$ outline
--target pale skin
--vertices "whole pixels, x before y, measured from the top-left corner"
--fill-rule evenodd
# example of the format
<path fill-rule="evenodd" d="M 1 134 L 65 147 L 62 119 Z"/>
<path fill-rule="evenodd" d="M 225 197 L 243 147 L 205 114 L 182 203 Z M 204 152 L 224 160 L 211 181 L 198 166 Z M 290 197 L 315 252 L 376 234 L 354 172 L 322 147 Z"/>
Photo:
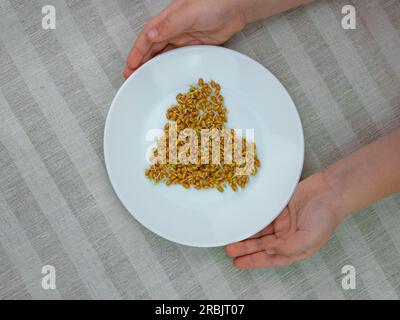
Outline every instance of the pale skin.
<path fill-rule="evenodd" d="M 226 246 L 226 253 L 233 258 L 234 265 L 239 268 L 272 268 L 284 266 L 311 256 L 329 240 L 338 225 L 349 215 L 388 195 L 400 192 L 400 128 L 394 131 L 337 162 L 325 169 L 310 176 L 299 183 L 290 202 L 273 223 L 249 239 Z M 128 77 L 141 65 L 156 55 L 174 48 L 196 44 L 222 44 L 249 23 L 260 20 L 310 2 L 311 0 L 175 0 L 159 14 L 147 23 L 136 40 L 128 56 L 124 76 Z"/>
<path fill-rule="evenodd" d="M 138 36 L 127 58 L 126 67 L 123 72 L 125 78 L 129 77 L 139 66 L 158 54 L 181 46 L 207 44 L 218 45 L 225 42 L 247 24 L 273 15 L 312 1 L 311 0 L 197 0 L 175 0 L 146 24 Z"/>
<path fill-rule="evenodd" d="M 234 259 L 234 264 L 239 268 L 259 268 L 266 267 L 273 268 L 287 265 L 311 256 L 332 236 L 337 226 L 349 215 L 388 195 L 400 192 L 400 128 L 392 132 L 335 163 L 326 169 L 312 175 L 299 183 L 289 204 L 273 223 L 252 238 L 226 246 L 226 253 Z"/>

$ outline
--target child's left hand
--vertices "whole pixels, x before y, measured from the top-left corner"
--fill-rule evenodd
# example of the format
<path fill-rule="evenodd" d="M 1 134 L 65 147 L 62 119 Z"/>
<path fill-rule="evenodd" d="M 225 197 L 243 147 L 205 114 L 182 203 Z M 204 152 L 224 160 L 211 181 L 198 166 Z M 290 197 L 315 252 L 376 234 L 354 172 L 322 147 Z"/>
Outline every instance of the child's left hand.
<path fill-rule="evenodd" d="M 317 173 L 299 183 L 289 204 L 272 224 L 251 238 L 240 242 L 228 245 L 225 250 L 229 256 L 233 257 L 235 266 L 239 268 L 262 268 L 267 267 L 274 268 L 290 264 L 313 255 L 333 234 L 337 226 L 346 215 L 340 206 L 340 201 L 328 184 L 323 173 Z"/>

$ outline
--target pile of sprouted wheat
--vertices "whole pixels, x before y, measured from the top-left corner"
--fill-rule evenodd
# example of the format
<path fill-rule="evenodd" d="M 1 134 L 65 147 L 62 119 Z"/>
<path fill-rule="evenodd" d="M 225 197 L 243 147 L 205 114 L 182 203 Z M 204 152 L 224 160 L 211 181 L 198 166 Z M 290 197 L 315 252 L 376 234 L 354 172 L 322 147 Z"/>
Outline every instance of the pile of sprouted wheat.
<path fill-rule="evenodd" d="M 159 138 L 151 156 L 151 166 L 145 170 L 145 175 L 157 183 L 165 182 L 167 186 L 174 184 L 180 184 L 188 190 L 192 185 L 196 189 L 202 189 L 215 188 L 222 193 L 229 183 L 234 192 L 238 190 L 239 185 L 242 189 L 249 181 L 249 177 L 255 175 L 261 163 L 257 156 L 255 143 L 247 142 L 245 138 L 238 137 L 233 129 L 228 129 L 224 126 L 227 121 L 227 110 L 224 105 L 224 99 L 220 92 L 221 86 L 212 80 L 208 83 L 200 78 L 196 86 L 191 86 L 188 92 L 178 94 L 176 98 L 177 103 L 171 106 L 166 113 L 168 121 L 164 128 L 164 135 Z"/>

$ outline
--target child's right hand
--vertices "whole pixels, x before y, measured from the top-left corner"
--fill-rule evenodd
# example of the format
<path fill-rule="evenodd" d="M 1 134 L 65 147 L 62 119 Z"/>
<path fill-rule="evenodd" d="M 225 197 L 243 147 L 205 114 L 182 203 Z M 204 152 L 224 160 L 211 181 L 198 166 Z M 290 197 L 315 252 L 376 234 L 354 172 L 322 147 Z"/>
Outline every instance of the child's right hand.
<path fill-rule="evenodd" d="M 226 41 L 234 34 L 242 29 L 245 24 L 243 15 L 236 1 L 228 0 L 193 0 L 189 1 L 185 0 L 176 0 L 169 5 L 146 25 L 138 37 L 127 57 L 127 65 L 124 71 L 125 78 L 130 76 L 134 70 L 157 54 L 168 50 L 172 48 L 198 44 L 220 44 Z"/>

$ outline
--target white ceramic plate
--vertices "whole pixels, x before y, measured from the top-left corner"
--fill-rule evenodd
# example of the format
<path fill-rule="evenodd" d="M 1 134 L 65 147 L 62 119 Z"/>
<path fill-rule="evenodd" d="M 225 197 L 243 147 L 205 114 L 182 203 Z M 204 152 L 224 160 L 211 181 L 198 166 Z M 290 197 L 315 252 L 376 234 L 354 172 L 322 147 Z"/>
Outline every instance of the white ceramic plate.
<path fill-rule="evenodd" d="M 304 156 L 304 144 L 302 126 L 294 104 L 284 87 L 270 72 L 257 62 L 242 54 L 225 48 L 212 46 L 192 46 L 171 51 L 154 58 L 139 68 L 122 86 L 113 100 L 106 122 L 104 141 L 105 162 L 113 188 L 126 209 L 143 225 L 160 236 L 177 243 L 200 247 L 221 246 L 247 238 L 264 228 L 278 215 L 288 202 L 300 177 Z M 213 190 L 187 190 L 178 185 L 168 187 L 162 183 L 156 185 L 145 178 L 144 171 L 148 165 L 146 155 L 152 143 L 145 139 L 151 129 L 162 128 L 166 121 L 165 111 L 174 102 L 177 93 L 186 91 L 200 76 L 207 81 L 212 79 L 221 84 L 228 112 L 227 128 L 254 129 L 254 138 L 262 165 L 256 176 L 251 178 L 245 189 L 234 192 L 228 187 L 223 193 Z"/>

